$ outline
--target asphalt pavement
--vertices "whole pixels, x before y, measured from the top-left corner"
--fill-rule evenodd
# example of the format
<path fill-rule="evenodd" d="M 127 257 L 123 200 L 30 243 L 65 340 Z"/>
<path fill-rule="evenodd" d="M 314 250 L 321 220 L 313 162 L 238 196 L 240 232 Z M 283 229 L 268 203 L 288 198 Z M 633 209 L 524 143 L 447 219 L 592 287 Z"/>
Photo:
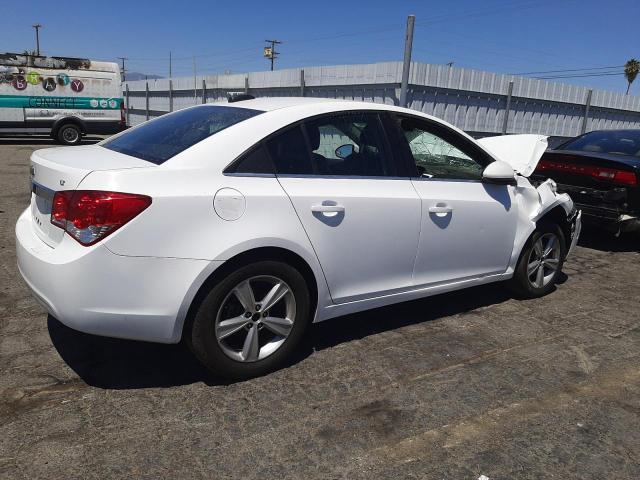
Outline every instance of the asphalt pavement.
<path fill-rule="evenodd" d="M 0 479 L 71 478 L 157 478 L 418 479 L 556 479 L 640 479 L 640 237 L 614 238 L 605 233 L 586 231 L 574 256 L 567 261 L 563 281 L 549 297 L 525 301 L 513 299 L 501 284 L 489 285 L 339 318 L 313 326 L 303 351 L 285 368 L 262 378 L 229 384 L 210 376 L 182 345 L 160 345 L 95 337 L 73 331 L 47 315 L 30 295 L 16 268 L 13 225 L 30 200 L 28 156 L 36 149 L 52 146 L 48 139 L 0 138 Z"/>

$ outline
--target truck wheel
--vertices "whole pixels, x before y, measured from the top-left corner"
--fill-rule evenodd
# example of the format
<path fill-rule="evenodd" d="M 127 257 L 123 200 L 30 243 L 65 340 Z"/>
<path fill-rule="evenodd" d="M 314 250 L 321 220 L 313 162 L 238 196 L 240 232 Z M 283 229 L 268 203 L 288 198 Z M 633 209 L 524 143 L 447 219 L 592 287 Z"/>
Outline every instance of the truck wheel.
<path fill-rule="evenodd" d="M 524 298 L 536 298 L 546 295 L 552 291 L 563 266 L 563 262 L 566 255 L 566 248 L 565 239 L 561 229 L 556 224 L 541 224 L 528 240 L 520 256 L 514 275 L 509 284 L 512 291 Z"/>
<path fill-rule="evenodd" d="M 58 130 L 57 135 L 57 139 L 61 144 L 66 145 L 76 145 L 80 143 L 82 136 L 80 128 L 74 124 L 63 124 Z"/>

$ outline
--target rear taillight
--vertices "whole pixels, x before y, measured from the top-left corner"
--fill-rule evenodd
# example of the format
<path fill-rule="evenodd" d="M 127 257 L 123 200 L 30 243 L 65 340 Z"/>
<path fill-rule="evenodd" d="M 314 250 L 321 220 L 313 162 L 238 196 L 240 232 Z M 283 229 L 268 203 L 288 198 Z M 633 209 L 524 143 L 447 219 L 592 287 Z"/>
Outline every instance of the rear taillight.
<path fill-rule="evenodd" d="M 62 228 L 81 244 L 86 246 L 91 245 L 104 238 L 134 218 L 151 204 L 151 197 L 141 195 L 115 192 L 79 190 L 77 191 L 60 191 L 55 193 L 52 204 L 51 219 L 52 224 Z"/>
<path fill-rule="evenodd" d="M 634 172 L 612 168 L 601 167 L 576 163 L 563 162 L 559 162 L 551 160 L 541 160 L 536 169 L 539 172 L 545 172 L 554 171 L 582 175 L 622 185 L 633 186 L 637 185 L 637 178 Z"/>
<path fill-rule="evenodd" d="M 124 102 L 121 102 L 120 107 L 120 111 L 121 115 L 120 124 L 124 126 L 126 125 L 126 108 Z"/>

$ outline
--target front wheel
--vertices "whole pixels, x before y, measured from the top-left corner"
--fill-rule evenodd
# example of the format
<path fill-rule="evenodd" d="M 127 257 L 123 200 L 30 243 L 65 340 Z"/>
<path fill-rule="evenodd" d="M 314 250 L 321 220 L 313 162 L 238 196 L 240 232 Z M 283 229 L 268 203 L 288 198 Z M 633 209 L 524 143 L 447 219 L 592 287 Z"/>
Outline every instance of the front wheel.
<path fill-rule="evenodd" d="M 197 358 L 214 373 L 227 378 L 240 379 L 262 375 L 279 367 L 288 359 L 299 344 L 309 321 L 310 300 L 309 291 L 303 276 L 292 266 L 278 261 L 261 261 L 240 267 L 213 287 L 199 306 L 193 321 L 188 342 Z"/>
<path fill-rule="evenodd" d="M 563 263 L 566 253 L 565 238 L 560 228 L 554 224 L 542 224 L 530 237 L 521 254 L 513 277 L 510 282 L 511 289 L 524 298 L 535 298 L 543 296 L 551 292 L 562 270 Z"/>

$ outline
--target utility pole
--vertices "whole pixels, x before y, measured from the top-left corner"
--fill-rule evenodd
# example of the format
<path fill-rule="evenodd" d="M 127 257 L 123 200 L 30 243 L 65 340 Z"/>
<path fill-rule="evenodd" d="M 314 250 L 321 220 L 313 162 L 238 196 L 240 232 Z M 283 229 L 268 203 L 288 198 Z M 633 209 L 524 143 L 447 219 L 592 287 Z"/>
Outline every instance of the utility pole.
<path fill-rule="evenodd" d="M 269 45 L 264 47 L 264 57 L 270 59 L 270 70 L 273 71 L 274 69 L 274 62 L 277 55 L 279 55 L 279 52 L 276 52 L 276 44 L 282 44 L 282 42 L 277 40 L 265 40 Z"/>
<path fill-rule="evenodd" d="M 197 97 L 197 89 L 196 70 L 196 58 L 194 55 L 193 60 L 193 64 L 194 84 L 194 102 Z"/>
<path fill-rule="evenodd" d="M 38 23 L 31 26 L 36 30 L 36 55 L 39 56 L 40 56 L 40 49 L 39 34 L 39 30 L 42 26 L 42 25 Z"/>
<path fill-rule="evenodd" d="M 169 79 L 172 79 L 172 53 L 173 52 L 169 51 Z"/>
<path fill-rule="evenodd" d="M 121 79 L 124 83 L 125 79 L 126 70 L 125 67 L 125 61 L 128 60 L 128 57 L 116 57 L 122 61 L 121 74 Z"/>
<path fill-rule="evenodd" d="M 407 107 L 407 92 L 412 49 L 413 36 L 415 19 L 415 15 L 408 15 L 407 21 L 404 56 L 402 75 L 400 98 L 400 107 Z"/>

